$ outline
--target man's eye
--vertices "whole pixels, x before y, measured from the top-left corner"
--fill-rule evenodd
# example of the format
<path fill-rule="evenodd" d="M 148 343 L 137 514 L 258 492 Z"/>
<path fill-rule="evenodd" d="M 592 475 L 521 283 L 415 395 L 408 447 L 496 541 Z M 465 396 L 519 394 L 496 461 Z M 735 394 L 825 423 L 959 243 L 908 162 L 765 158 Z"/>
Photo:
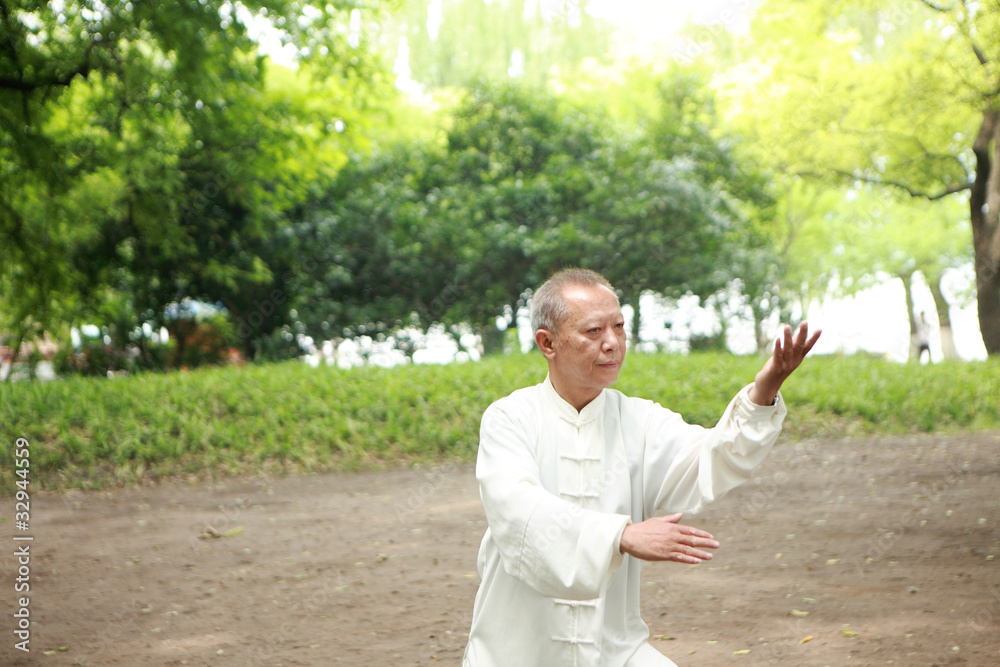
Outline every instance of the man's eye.
<path fill-rule="evenodd" d="M 620 322 L 615 325 L 617 329 L 623 329 L 624 327 L 624 323 L 622 322 Z"/>

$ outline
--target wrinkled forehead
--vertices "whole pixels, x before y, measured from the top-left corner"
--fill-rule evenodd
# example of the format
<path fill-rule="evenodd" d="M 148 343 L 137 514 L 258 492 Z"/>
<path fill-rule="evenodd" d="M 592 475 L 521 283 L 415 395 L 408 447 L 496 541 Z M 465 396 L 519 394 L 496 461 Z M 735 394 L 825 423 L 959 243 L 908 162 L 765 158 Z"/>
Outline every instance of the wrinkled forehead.
<path fill-rule="evenodd" d="M 602 321 L 606 319 L 616 319 L 621 317 L 621 312 L 617 298 L 613 292 L 604 286 L 570 285 L 562 289 L 562 295 L 567 311 L 566 322 L 573 322 L 584 320 Z"/>

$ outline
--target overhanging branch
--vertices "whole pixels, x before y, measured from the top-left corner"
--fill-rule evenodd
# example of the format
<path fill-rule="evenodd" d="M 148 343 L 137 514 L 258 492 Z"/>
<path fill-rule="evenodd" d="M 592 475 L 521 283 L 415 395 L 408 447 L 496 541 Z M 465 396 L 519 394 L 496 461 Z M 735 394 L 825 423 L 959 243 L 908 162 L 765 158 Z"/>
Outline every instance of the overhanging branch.
<path fill-rule="evenodd" d="M 922 4 L 936 11 L 941 12 L 949 12 L 953 11 L 954 7 L 947 7 L 940 5 L 934 3 L 929 0 L 921 0 Z"/>
<path fill-rule="evenodd" d="M 971 47 L 980 64 L 984 66 L 988 64 L 988 60 L 985 56 L 980 48 L 974 43 L 970 41 Z"/>
<path fill-rule="evenodd" d="M 863 175 L 848 171 L 834 169 L 827 173 L 813 172 L 799 172 L 799 176 L 821 179 L 827 177 L 832 173 L 853 180 L 868 183 L 893 187 L 902 190 L 914 198 L 924 198 L 930 201 L 938 200 L 953 194 L 972 189 L 972 183 L 958 184 L 949 186 L 939 192 L 934 193 L 917 190 L 903 182 L 868 176 Z"/>

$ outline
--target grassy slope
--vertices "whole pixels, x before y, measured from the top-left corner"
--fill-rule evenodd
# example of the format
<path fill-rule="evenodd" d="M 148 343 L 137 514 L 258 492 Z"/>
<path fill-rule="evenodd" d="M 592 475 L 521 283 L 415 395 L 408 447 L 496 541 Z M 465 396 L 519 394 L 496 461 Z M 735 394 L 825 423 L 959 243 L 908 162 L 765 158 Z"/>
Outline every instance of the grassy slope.
<path fill-rule="evenodd" d="M 107 380 L 74 378 L 55 382 L 24 382 L 0 387 L 0 494 L 13 489 L 13 443 L 19 436 L 30 440 L 32 488 L 106 487 L 173 475 L 206 476 L 375 467 L 397 461 L 436 461 L 448 458 L 474 459 L 479 417 L 490 401 L 544 378 L 544 360 L 535 353 L 460 365 L 350 370 L 312 369 L 299 362 L 240 368 L 208 368 L 189 373 L 153 374 Z M 995 361 L 920 366 L 859 358 L 810 358 L 782 390 L 791 412 L 785 430 L 792 437 L 1000 428 L 1000 363 Z M 697 353 L 690 356 L 632 355 L 616 387 L 628 394 L 651 398 L 681 413 L 690 422 L 712 425 L 736 390 L 752 379 L 761 362 L 759 358 Z"/>

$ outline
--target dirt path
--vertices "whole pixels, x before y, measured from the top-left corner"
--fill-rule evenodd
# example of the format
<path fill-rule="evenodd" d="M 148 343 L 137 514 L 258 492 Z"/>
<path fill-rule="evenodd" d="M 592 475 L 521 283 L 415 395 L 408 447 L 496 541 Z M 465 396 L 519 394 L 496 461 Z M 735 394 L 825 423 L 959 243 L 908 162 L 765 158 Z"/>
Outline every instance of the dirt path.
<path fill-rule="evenodd" d="M 32 497 L 30 574 L 30 655 L 14 649 L 16 565 L 10 540 L 0 561 L 3 637 L 0 665 L 103 666 L 188 665 L 278 666 L 459 664 L 477 588 L 476 555 L 485 523 L 470 465 L 435 469 L 169 485 L 97 494 L 73 493 Z M 724 545 L 709 566 L 647 565 L 642 609 L 657 647 L 681 665 L 1000 665 L 1000 433 L 781 443 L 753 480 L 689 523 L 710 530 Z M 4 525 L 13 533 L 11 500 Z"/>

